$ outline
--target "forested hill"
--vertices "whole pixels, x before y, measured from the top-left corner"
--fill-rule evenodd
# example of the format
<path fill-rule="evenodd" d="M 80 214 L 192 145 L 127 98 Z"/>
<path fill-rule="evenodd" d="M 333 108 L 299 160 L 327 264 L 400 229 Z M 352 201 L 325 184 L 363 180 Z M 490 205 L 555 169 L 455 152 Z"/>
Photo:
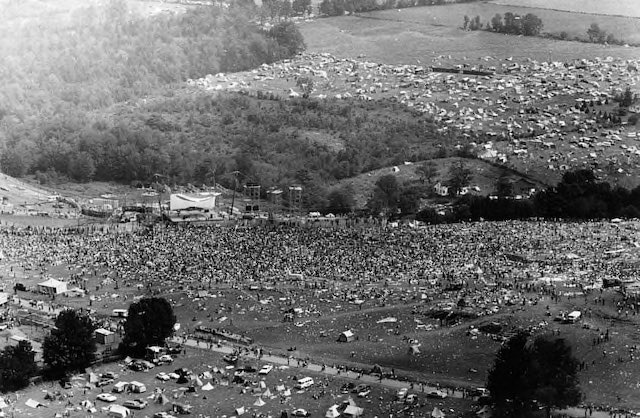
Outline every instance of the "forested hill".
<path fill-rule="evenodd" d="M 230 187 L 234 181 L 232 171 L 239 170 L 241 182 L 259 182 L 265 191 L 270 186 L 285 187 L 292 184 L 303 184 L 309 199 L 323 199 L 328 187 L 337 180 L 353 176 L 377 168 L 444 155 L 457 144 L 451 136 L 438 133 L 435 126 L 428 117 L 414 113 L 403 105 L 387 102 L 377 102 L 295 99 L 284 100 L 274 96 L 255 97 L 237 93 L 211 93 L 185 87 L 180 90 L 172 90 L 173 97 L 159 97 L 142 104 L 122 104 L 90 122 L 71 117 L 52 122 L 41 130 L 24 132 L 18 147 L 7 150 L 3 161 L 5 169 L 19 168 L 36 174 L 41 181 L 51 180 L 57 175 L 66 174 L 77 180 L 114 180 L 127 184 L 138 180 L 150 181 L 156 173 L 164 175 L 168 184 L 210 184 L 214 181 Z M 318 206 L 309 200 L 309 206 Z"/>
<path fill-rule="evenodd" d="M 163 14 L 145 17 L 130 11 L 125 0 L 111 0 L 103 5 L 95 5 L 71 11 L 65 17 L 57 14 L 49 19 L 22 19 L 18 16 L 0 26 L 0 121 L 3 134 L 11 138 L 15 130 L 26 121 L 36 119 L 46 124 L 51 118 L 62 119 L 67 115 L 82 115 L 85 111 L 105 108 L 114 104 L 143 97 L 168 84 L 219 72 L 241 71 L 288 57 L 304 49 L 304 40 L 293 24 L 286 22 L 269 31 L 263 30 L 252 21 L 254 10 L 237 5 L 227 8 L 212 6 L 190 8 L 185 13 Z"/>

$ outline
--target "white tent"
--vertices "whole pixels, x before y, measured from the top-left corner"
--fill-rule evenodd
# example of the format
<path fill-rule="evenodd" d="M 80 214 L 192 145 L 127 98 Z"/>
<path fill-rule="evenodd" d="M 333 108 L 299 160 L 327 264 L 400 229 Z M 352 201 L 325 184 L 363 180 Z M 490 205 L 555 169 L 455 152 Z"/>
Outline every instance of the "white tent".
<path fill-rule="evenodd" d="M 38 284 L 38 292 L 50 295 L 63 293 L 67 291 L 67 283 L 51 278 L 47 280 Z"/>
<path fill-rule="evenodd" d="M 431 417 L 434 418 L 444 418 L 445 416 L 445 415 L 438 407 L 434 407 L 434 408 L 431 413 Z"/>
<path fill-rule="evenodd" d="M 107 415 L 110 417 L 119 418 L 124 418 L 128 417 L 131 413 L 131 411 L 127 408 L 123 406 L 119 405 L 115 404 L 117 405 L 110 405 L 108 409 Z"/>
<path fill-rule="evenodd" d="M 262 396 L 267 397 L 271 397 L 272 395 L 271 391 L 267 388 L 263 394 L 262 395 Z"/>
<path fill-rule="evenodd" d="M 199 195 L 171 194 L 170 197 L 170 210 L 172 211 L 183 210 L 191 208 L 196 208 L 204 210 L 211 210 L 215 208 L 215 201 L 219 193 L 204 193 Z"/>
<path fill-rule="evenodd" d="M 325 415 L 325 418 L 336 418 L 340 416 L 340 413 L 337 408 L 338 408 L 338 405 L 335 405 L 334 403 L 334 405 L 330 407 L 327 411 Z"/>
<path fill-rule="evenodd" d="M 254 403 L 253 405 L 256 406 L 260 407 L 266 404 L 266 403 L 260 396 Z"/>
<path fill-rule="evenodd" d="M 245 413 L 245 409 L 244 407 L 240 407 L 235 410 L 236 415 L 240 416 L 244 414 Z"/>
<path fill-rule="evenodd" d="M 209 382 L 207 382 L 201 389 L 204 391 L 209 391 L 214 389 L 214 386 Z"/>
<path fill-rule="evenodd" d="M 350 417 L 359 417 L 363 415 L 364 409 L 351 404 L 346 407 L 346 408 L 343 412 L 345 416 Z"/>

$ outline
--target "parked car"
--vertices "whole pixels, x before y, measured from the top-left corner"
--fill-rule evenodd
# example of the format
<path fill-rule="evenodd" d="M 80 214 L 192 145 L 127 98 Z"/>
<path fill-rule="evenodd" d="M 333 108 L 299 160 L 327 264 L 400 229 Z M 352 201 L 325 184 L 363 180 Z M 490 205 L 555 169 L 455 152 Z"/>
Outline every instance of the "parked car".
<path fill-rule="evenodd" d="M 159 357 L 155 359 L 154 359 L 153 363 L 157 365 L 168 364 L 172 363 L 173 362 L 173 358 L 171 355 L 165 354 Z"/>
<path fill-rule="evenodd" d="M 109 393 L 100 393 L 102 394 L 98 394 L 96 399 L 101 401 L 108 402 L 114 402 L 118 399 L 117 398 L 116 396 Z"/>
<path fill-rule="evenodd" d="M 156 379 L 163 381 L 167 381 L 170 380 L 170 376 L 166 373 L 165 372 L 161 372 L 155 375 Z"/>
<path fill-rule="evenodd" d="M 299 417 L 306 417 L 310 416 L 310 414 L 307 410 L 300 408 L 293 410 L 292 412 L 292 416 Z"/>
<path fill-rule="evenodd" d="M 238 356 L 237 355 L 233 355 L 230 354 L 223 356 L 223 360 L 228 363 L 232 364 L 236 364 L 238 360 Z"/>
<path fill-rule="evenodd" d="M 402 388 L 398 390 L 396 394 L 396 398 L 400 400 L 404 400 L 408 393 L 408 389 L 406 388 Z"/>
<path fill-rule="evenodd" d="M 409 394 L 405 399 L 405 404 L 409 405 L 413 405 L 417 403 L 418 399 L 417 395 L 415 394 Z"/>
<path fill-rule="evenodd" d="M 113 383 L 114 381 L 114 379 L 108 378 L 109 379 L 101 378 L 96 384 L 97 387 L 100 387 L 108 385 Z"/>
<path fill-rule="evenodd" d="M 269 364 L 265 364 L 259 371 L 258 374 L 265 375 L 269 374 L 273 369 L 273 365 Z"/>
<path fill-rule="evenodd" d="M 132 400 L 128 400 L 123 403 L 123 406 L 132 409 L 144 409 L 148 404 L 148 402 L 142 399 L 134 399 Z"/>
<path fill-rule="evenodd" d="M 427 393 L 427 397 L 434 398 L 443 399 L 447 397 L 447 394 L 444 392 L 440 390 L 433 390 Z"/>

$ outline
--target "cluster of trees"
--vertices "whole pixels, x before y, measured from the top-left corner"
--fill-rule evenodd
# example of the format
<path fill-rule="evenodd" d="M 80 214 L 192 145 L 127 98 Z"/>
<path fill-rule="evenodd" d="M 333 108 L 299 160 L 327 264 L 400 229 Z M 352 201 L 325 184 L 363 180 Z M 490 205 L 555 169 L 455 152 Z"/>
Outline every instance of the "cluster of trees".
<path fill-rule="evenodd" d="M 311 0 L 264 0 L 260 9 L 260 18 L 263 23 L 268 20 L 275 21 L 287 20 L 294 16 L 303 17 L 312 13 L 312 9 Z"/>
<path fill-rule="evenodd" d="M 612 188 L 609 183 L 598 181 L 591 170 L 583 169 L 566 173 L 557 186 L 537 193 L 530 199 L 517 200 L 507 196 L 509 192 L 502 188 L 503 193 L 498 193 L 498 198 L 465 195 L 457 201 L 453 211 L 445 215 L 437 215 L 433 209 L 427 208 L 416 215 L 417 219 L 433 223 L 444 222 L 454 222 L 462 220 L 499 220 L 536 218 L 559 219 L 577 219 L 581 220 L 623 218 L 640 218 L 640 186 L 630 190 L 620 187 Z M 497 191 L 501 189 L 499 181 Z"/>
<path fill-rule="evenodd" d="M 43 345 L 44 378 L 55 380 L 67 380 L 71 374 L 83 371 L 96 361 L 96 345 L 94 335 L 97 325 L 87 313 L 69 309 L 58 314 L 54 327 L 49 335 L 45 337 Z M 153 345 L 164 346 L 166 339 L 173 335 L 176 318 L 169 302 L 163 298 L 143 298 L 130 305 L 124 328 L 125 335 L 120 349 L 122 354 L 140 357 L 144 356 L 146 347 Z M 30 343 L 22 341 L 16 346 L 8 346 L 0 352 L 0 392 L 13 391 L 27 386 L 30 378 L 36 375 L 39 371 L 34 360 L 34 353 Z"/>
<path fill-rule="evenodd" d="M 487 388 L 490 393 L 494 416 L 498 418 L 539 416 L 536 411 L 543 406 L 548 417 L 552 409 L 559 409 L 578 405 L 582 398 L 577 372 L 579 363 L 575 357 L 571 346 L 566 340 L 546 335 L 531 338 L 527 332 L 520 331 L 504 343 L 498 351 L 494 364 L 488 375 Z"/>
<path fill-rule="evenodd" d="M 0 121 L 4 137 L 9 141 L 21 135 L 21 131 L 44 127 L 72 117 L 82 124 L 89 124 L 93 111 L 107 108 L 119 103 L 139 101 L 154 94 L 172 94 L 161 89 L 165 86 L 214 73 L 242 71 L 290 57 L 304 50 L 305 44 L 295 24 L 286 20 L 267 30 L 255 24 L 255 9 L 234 4 L 227 8 L 214 5 L 187 9 L 186 13 L 164 14 L 144 17 L 129 9 L 125 0 L 111 0 L 106 5 L 92 5 L 76 11 L 67 19 L 52 19 L 28 25 L 7 25 L 0 28 L 0 54 L 4 57 L 0 62 Z M 52 140 L 63 133 L 50 132 Z"/>
<path fill-rule="evenodd" d="M 18 390 L 28 386 L 30 379 L 37 374 L 37 367 L 34 359 L 35 353 L 30 343 L 26 341 L 20 341 L 17 346 L 8 346 L 0 351 L 0 392 L 4 393 Z"/>
<path fill-rule="evenodd" d="M 607 31 L 600 28 L 597 23 L 592 23 L 586 32 L 589 41 L 593 43 L 598 43 L 605 44 L 603 43 L 612 44 L 616 44 L 620 45 L 625 43 L 618 39 L 611 33 L 607 33 Z"/>
<path fill-rule="evenodd" d="M 536 14 L 529 13 L 523 16 L 511 12 L 507 12 L 503 15 L 497 14 L 492 18 L 490 22 L 485 25 L 481 22 L 480 15 L 472 19 L 465 15 L 463 19 L 463 29 L 468 30 L 481 30 L 483 27 L 487 30 L 495 32 L 515 35 L 534 36 L 539 36 L 543 28 L 543 22 Z"/>
<path fill-rule="evenodd" d="M 426 6 L 443 5 L 453 3 L 463 3 L 472 2 L 477 0 L 390 0 L 379 1 L 373 0 L 323 0 L 319 6 L 319 13 L 324 16 L 340 16 L 346 13 L 360 13 L 383 10 L 415 7 Z"/>

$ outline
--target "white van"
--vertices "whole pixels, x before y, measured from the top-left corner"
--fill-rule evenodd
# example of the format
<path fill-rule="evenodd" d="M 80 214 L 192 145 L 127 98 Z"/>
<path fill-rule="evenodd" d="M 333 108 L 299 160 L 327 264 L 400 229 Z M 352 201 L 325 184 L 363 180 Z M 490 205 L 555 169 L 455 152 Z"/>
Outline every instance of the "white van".
<path fill-rule="evenodd" d="M 304 389 L 310 387 L 314 384 L 314 380 L 310 377 L 305 377 L 298 380 L 295 386 L 296 389 Z"/>

